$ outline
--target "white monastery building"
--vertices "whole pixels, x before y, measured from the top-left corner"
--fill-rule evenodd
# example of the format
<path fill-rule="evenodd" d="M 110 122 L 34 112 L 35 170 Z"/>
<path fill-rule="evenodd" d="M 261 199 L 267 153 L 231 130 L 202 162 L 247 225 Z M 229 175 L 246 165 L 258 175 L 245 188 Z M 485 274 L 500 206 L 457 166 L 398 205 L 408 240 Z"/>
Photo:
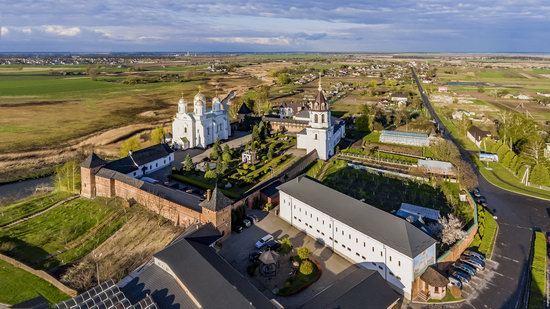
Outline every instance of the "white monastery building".
<path fill-rule="evenodd" d="M 231 135 L 230 123 L 228 116 L 228 102 L 232 94 L 230 94 L 222 101 L 217 96 L 213 98 L 211 110 L 207 110 L 206 103 L 206 98 L 200 91 L 194 97 L 193 112 L 187 112 L 187 104 L 183 97 L 178 101 L 178 111 L 172 125 L 172 141 L 175 148 L 179 149 L 196 148 L 205 148 L 209 145 L 214 143 L 217 139 L 222 140 L 228 139 Z"/>
<path fill-rule="evenodd" d="M 345 125 L 342 123 L 334 124 L 330 112 L 328 103 L 325 98 L 321 84 L 321 80 L 319 77 L 319 84 L 318 93 L 316 98 L 309 113 L 309 122 L 307 127 L 297 134 L 297 148 L 302 149 L 306 149 L 307 153 L 317 150 L 319 158 L 323 160 L 328 160 L 335 152 L 335 148 L 345 133 Z"/>
<path fill-rule="evenodd" d="M 384 279 L 393 285 L 405 295 L 409 300 L 413 294 L 413 286 L 417 286 L 421 276 L 428 266 L 436 263 L 436 241 L 407 221 L 370 205 L 364 203 L 321 184 L 307 177 L 300 176 L 278 187 L 280 194 L 280 217 L 289 223 L 352 262 L 368 269 L 379 271 Z"/>

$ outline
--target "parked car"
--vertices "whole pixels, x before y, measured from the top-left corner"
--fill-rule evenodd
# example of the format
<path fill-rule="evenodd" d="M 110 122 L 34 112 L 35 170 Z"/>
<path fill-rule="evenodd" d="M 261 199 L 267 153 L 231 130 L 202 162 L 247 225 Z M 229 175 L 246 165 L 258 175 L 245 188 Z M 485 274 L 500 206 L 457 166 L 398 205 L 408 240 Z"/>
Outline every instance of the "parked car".
<path fill-rule="evenodd" d="M 480 196 L 476 198 L 476 202 L 479 204 L 487 203 L 486 202 L 486 198 L 484 196 Z"/>
<path fill-rule="evenodd" d="M 476 274 L 477 270 L 473 267 L 465 264 L 466 263 L 460 262 L 456 262 L 452 264 L 453 268 L 461 270 L 469 274 L 469 275 L 473 276 Z"/>
<path fill-rule="evenodd" d="M 280 242 L 275 240 L 271 240 L 266 244 L 266 248 L 269 250 L 275 251 L 279 249 L 281 247 L 281 243 Z"/>
<path fill-rule="evenodd" d="M 463 252 L 463 255 L 469 256 L 473 256 L 482 261 L 485 262 L 486 259 L 485 258 L 483 255 L 477 252 L 471 250 L 467 250 Z"/>
<path fill-rule="evenodd" d="M 269 241 L 274 240 L 274 238 L 271 234 L 267 234 L 267 235 L 258 240 L 255 244 L 255 247 L 258 249 L 260 249 L 268 243 Z"/>
<path fill-rule="evenodd" d="M 234 231 L 238 233 L 241 233 L 243 230 L 244 229 L 242 225 L 240 224 L 236 224 L 232 226 L 233 231 Z"/>
<path fill-rule="evenodd" d="M 459 288 L 462 288 L 463 285 L 461 281 L 455 277 L 453 276 L 449 276 L 448 279 L 450 283 L 451 284 Z"/>
<path fill-rule="evenodd" d="M 249 215 L 245 215 L 244 218 L 248 219 L 252 224 L 254 224 L 259 221 L 257 217 L 258 216 L 256 216 L 252 214 L 247 214 Z"/>
<path fill-rule="evenodd" d="M 473 195 L 477 198 L 481 196 L 481 194 L 479 188 L 475 188 L 472 193 L 473 193 Z"/>
<path fill-rule="evenodd" d="M 254 251 L 249 254 L 249 261 L 253 263 L 258 261 L 259 256 L 263 253 L 261 252 L 263 251 L 257 250 Z"/>
<path fill-rule="evenodd" d="M 485 263 L 475 258 L 476 257 L 461 256 L 460 261 L 470 265 L 474 267 L 478 270 L 483 270 L 485 267 Z"/>
<path fill-rule="evenodd" d="M 448 274 L 452 276 L 461 281 L 462 284 L 466 284 L 467 283 L 471 280 L 471 276 L 468 274 L 462 271 L 454 269 L 454 270 L 449 271 Z"/>
<path fill-rule="evenodd" d="M 251 226 L 252 225 L 251 221 L 245 218 L 243 218 L 240 222 L 243 226 L 247 228 Z"/>

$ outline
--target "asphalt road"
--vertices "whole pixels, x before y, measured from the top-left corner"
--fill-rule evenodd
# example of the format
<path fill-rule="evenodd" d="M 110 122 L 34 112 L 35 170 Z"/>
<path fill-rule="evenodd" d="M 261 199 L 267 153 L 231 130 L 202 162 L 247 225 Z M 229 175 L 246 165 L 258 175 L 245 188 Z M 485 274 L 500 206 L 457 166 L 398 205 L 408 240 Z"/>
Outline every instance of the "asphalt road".
<path fill-rule="evenodd" d="M 477 292 L 478 296 L 460 305 L 447 307 L 473 308 L 524 308 L 525 289 L 528 278 L 529 258 L 531 247 L 531 239 L 533 228 L 539 228 L 544 231 L 550 231 L 550 202 L 517 194 L 495 187 L 478 174 L 479 187 L 482 194 L 486 197 L 489 210 L 497 217 L 499 228 L 492 259 L 497 265 L 493 275 Z M 459 148 L 463 156 L 469 160 L 467 153 L 460 145 L 448 132 L 435 112 L 416 75 L 413 70 L 414 77 L 422 95 L 424 105 L 438 125 L 444 137 L 453 141 Z"/>

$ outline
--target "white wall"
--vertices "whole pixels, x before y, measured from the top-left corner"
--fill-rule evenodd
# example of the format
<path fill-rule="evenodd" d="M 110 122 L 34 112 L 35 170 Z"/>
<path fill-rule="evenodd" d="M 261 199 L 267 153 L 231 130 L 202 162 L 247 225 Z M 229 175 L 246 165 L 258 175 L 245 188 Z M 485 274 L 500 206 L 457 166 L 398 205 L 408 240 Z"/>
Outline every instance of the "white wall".
<path fill-rule="evenodd" d="M 313 238 L 349 260 L 366 268 L 376 270 L 389 282 L 402 291 L 406 298 L 410 298 L 412 291 L 412 284 L 414 280 L 414 263 L 413 259 L 386 245 L 372 238 L 302 202 L 281 191 L 280 196 L 280 217 L 297 228 L 305 232 Z M 422 264 L 422 268 L 427 263 L 435 264 L 435 244 L 422 254 L 422 258 L 417 261 Z"/>
<path fill-rule="evenodd" d="M 135 171 L 127 174 L 129 176 L 134 177 L 134 178 L 143 176 L 142 169 L 145 165 L 147 168 L 145 175 L 147 175 L 163 168 L 167 166 L 170 166 L 171 164 L 174 160 L 174 153 L 170 153 L 169 155 L 145 164 L 139 166 L 138 170 Z"/>

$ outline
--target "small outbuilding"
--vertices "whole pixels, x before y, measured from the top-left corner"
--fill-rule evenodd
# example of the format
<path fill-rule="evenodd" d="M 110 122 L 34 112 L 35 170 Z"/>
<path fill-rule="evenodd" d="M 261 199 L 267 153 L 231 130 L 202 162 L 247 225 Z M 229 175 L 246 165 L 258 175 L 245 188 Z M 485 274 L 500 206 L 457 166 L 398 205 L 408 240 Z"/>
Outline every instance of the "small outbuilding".
<path fill-rule="evenodd" d="M 422 282 L 420 292 L 418 297 L 423 298 L 426 300 L 433 299 L 438 300 L 442 299 L 446 296 L 447 290 L 447 286 L 449 282 L 448 278 L 441 273 L 434 267 L 430 266 L 423 273 L 420 278 Z"/>

